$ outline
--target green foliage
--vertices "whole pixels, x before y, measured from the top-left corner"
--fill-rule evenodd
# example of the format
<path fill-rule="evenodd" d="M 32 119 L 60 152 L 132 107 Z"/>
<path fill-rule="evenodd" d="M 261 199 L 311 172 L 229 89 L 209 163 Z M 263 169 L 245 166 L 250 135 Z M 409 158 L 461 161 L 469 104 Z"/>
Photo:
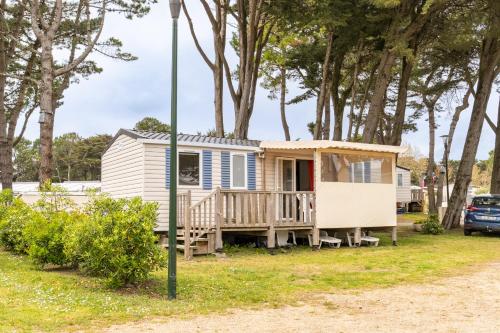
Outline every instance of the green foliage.
<path fill-rule="evenodd" d="M 164 260 L 161 250 L 156 244 L 157 238 L 152 231 L 156 224 L 157 218 L 157 205 L 152 203 L 145 203 L 139 198 L 114 200 L 102 195 L 93 197 L 89 204 L 85 207 L 85 212 L 88 218 L 80 221 L 65 234 L 66 239 L 66 246 L 65 250 L 69 260 L 73 263 L 78 264 L 81 269 L 90 274 L 105 277 L 108 285 L 112 287 L 119 287 L 129 284 L 134 284 L 144 281 L 148 276 L 150 272 L 160 267 Z"/>
<path fill-rule="evenodd" d="M 439 221 L 438 215 L 432 214 L 428 216 L 428 218 L 423 221 L 422 232 L 425 234 L 429 234 L 436 235 L 444 233 L 444 228 Z"/>
<path fill-rule="evenodd" d="M 64 237 L 65 231 L 73 226 L 81 217 L 78 213 L 59 212 L 53 212 L 48 216 L 43 216 L 43 214 L 39 214 L 37 219 L 30 220 L 26 225 L 23 231 L 23 236 L 28 246 L 28 253 L 33 262 L 42 267 L 47 264 L 66 266 L 69 262 L 65 253 L 64 248 L 65 241 Z"/>
<path fill-rule="evenodd" d="M 53 180 L 58 182 L 76 180 L 96 180 L 100 179 L 101 168 L 100 167 L 102 154 L 112 138 L 109 134 L 90 136 L 92 137 L 84 138 L 75 133 L 66 133 L 54 139 L 54 163 L 55 173 Z"/>
<path fill-rule="evenodd" d="M 64 236 L 66 228 L 70 229 L 78 220 L 82 219 L 81 215 L 76 209 L 74 202 L 68 198 L 67 193 L 62 187 L 56 186 L 47 183 L 41 186 L 41 199 L 37 201 L 33 208 L 36 213 L 36 218 L 27 222 L 23 231 L 23 236 L 28 246 L 27 252 L 34 263 L 42 267 L 48 264 L 63 266 L 67 265 L 68 261 L 64 251 L 64 247 L 65 241 Z"/>
<path fill-rule="evenodd" d="M 157 119 L 152 117 L 145 117 L 140 121 L 135 124 L 134 129 L 134 130 L 161 133 L 170 133 L 171 130 L 170 125 L 163 123 Z"/>
<path fill-rule="evenodd" d="M 112 138 L 109 134 L 102 134 L 84 138 L 75 133 L 67 133 L 54 138 L 54 175 L 52 180 L 55 182 L 72 181 L 83 181 L 96 180 L 100 179 L 101 169 L 101 156 Z M 22 138 L 13 150 L 15 179 L 18 181 L 38 181 L 38 172 L 40 160 L 39 147 L 39 140 L 31 141 Z"/>
<path fill-rule="evenodd" d="M 4 211 L 0 220 L 0 245 L 17 254 L 27 254 L 28 246 L 23 231 L 28 221 L 36 220 L 40 219 L 41 216 L 34 211 L 31 207 L 18 198 L 13 198 L 11 202 Z"/>
<path fill-rule="evenodd" d="M 13 152 L 14 174 L 16 181 L 38 181 L 38 172 L 40 160 L 39 151 L 39 140 L 32 141 L 25 139 L 21 139 L 18 144 L 14 147 Z"/>
<path fill-rule="evenodd" d="M 11 205 L 14 198 L 11 190 L 2 190 L 4 191 L 0 191 L 0 220 L 1 222 L 2 218 L 6 213 L 9 206 Z"/>
<path fill-rule="evenodd" d="M 27 254 L 34 263 L 41 267 L 49 264 L 61 266 L 72 266 L 77 267 L 90 274 L 104 277 L 109 286 L 115 287 L 143 282 L 151 272 L 166 262 L 153 231 L 157 220 L 157 204 L 145 203 L 139 198 L 114 200 L 103 195 L 91 194 L 91 199 L 82 212 L 76 209 L 74 204 L 61 188 L 47 184 L 42 186 L 41 199 L 33 206 L 28 205 L 19 198 L 14 198 L 11 192 L 5 191 L 0 194 L 0 245 L 17 254 Z"/>
<path fill-rule="evenodd" d="M 56 212 L 67 211 L 71 211 L 75 210 L 76 206 L 74 202 L 70 199 L 69 199 L 67 190 L 62 187 L 57 185 L 52 185 L 49 181 L 41 186 L 40 191 L 40 199 L 35 203 L 35 207 L 45 215 L 45 216 L 50 217 L 50 215 Z"/>

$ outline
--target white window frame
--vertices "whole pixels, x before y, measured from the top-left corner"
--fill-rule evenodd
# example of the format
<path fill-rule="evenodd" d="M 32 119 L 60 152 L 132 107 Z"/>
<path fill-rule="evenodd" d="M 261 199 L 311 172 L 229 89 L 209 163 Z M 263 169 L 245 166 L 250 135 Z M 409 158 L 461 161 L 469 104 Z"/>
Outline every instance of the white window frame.
<path fill-rule="evenodd" d="M 397 187 L 404 187 L 404 174 L 402 173 L 397 173 Z M 399 180 L 401 176 L 401 185 L 399 185 Z"/>
<path fill-rule="evenodd" d="M 362 184 L 368 184 L 366 183 L 365 174 L 365 167 L 364 160 L 363 162 L 359 162 L 351 163 L 350 168 L 350 183 L 356 183 L 355 180 L 355 168 L 353 167 L 359 163 L 361 163 L 362 175 L 361 173 L 362 179 L 361 185 Z"/>
<path fill-rule="evenodd" d="M 247 153 L 243 152 L 231 152 L 230 155 L 230 189 L 242 190 L 246 190 L 248 186 L 248 168 Z M 244 160 L 244 186 L 240 187 L 234 186 L 233 183 L 233 169 L 234 171 L 233 162 L 233 156 L 236 156 L 235 155 L 239 156 L 243 156 Z"/>
<path fill-rule="evenodd" d="M 202 150 L 191 150 L 181 149 L 183 150 L 178 150 L 177 157 L 177 184 L 179 188 L 200 189 L 203 187 L 203 165 L 202 161 L 203 157 L 202 154 Z M 179 184 L 180 179 L 179 175 L 180 167 L 179 162 L 179 158 L 181 153 L 196 154 L 198 154 L 199 158 L 199 185 L 183 185 Z"/>

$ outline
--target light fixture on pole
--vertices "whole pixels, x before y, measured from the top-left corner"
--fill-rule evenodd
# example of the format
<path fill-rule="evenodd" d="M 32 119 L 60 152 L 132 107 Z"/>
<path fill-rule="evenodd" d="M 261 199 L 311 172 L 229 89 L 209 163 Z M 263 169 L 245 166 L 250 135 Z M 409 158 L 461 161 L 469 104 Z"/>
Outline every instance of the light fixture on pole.
<path fill-rule="evenodd" d="M 180 13 L 181 5 L 180 0 L 170 0 L 169 2 L 172 19 L 172 61 L 171 94 L 171 118 L 170 149 L 170 176 L 169 207 L 168 256 L 168 298 L 171 300 L 176 298 L 176 258 L 177 236 L 177 172 L 177 54 L 178 20 Z"/>
<path fill-rule="evenodd" d="M 447 203 L 447 207 L 449 204 L 450 197 L 449 192 L 449 170 L 448 165 L 449 145 L 449 136 L 447 135 L 442 135 L 441 138 L 442 138 L 445 150 L 444 151 L 444 163 L 446 179 L 446 187 Z"/>

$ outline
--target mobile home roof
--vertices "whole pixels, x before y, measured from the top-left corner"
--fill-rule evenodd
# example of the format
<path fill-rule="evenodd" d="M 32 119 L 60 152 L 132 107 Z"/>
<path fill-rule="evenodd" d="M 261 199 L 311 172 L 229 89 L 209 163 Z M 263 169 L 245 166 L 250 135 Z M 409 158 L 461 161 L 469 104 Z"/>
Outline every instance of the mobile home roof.
<path fill-rule="evenodd" d="M 325 149 L 332 148 L 363 151 L 382 152 L 399 154 L 404 152 L 408 149 L 404 147 L 382 145 L 339 141 L 321 140 L 305 140 L 301 141 L 261 141 L 260 147 L 264 149 L 290 149 L 294 150 L 303 149 Z"/>

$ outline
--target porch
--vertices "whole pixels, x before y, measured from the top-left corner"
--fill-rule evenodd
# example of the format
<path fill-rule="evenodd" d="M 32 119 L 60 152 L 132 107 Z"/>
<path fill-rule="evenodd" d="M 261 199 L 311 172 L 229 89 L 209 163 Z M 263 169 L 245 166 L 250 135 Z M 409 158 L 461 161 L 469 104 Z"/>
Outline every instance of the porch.
<path fill-rule="evenodd" d="M 184 251 L 186 258 L 190 258 L 193 254 L 207 254 L 222 250 L 223 246 L 223 233 L 230 233 L 263 236 L 267 238 L 267 248 L 276 248 L 276 233 L 281 231 L 296 232 L 306 236 L 311 236 L 313 245 L 319 245 L 319 232 L 315 227 L 316 223 L 315 219 L 316 195 L 315 191 L 264 191 L 230 190 L 217 188 L 211 194 L 192 206 L 190 191 L 177 195 L 177 210 L 178 248 Z"/>

